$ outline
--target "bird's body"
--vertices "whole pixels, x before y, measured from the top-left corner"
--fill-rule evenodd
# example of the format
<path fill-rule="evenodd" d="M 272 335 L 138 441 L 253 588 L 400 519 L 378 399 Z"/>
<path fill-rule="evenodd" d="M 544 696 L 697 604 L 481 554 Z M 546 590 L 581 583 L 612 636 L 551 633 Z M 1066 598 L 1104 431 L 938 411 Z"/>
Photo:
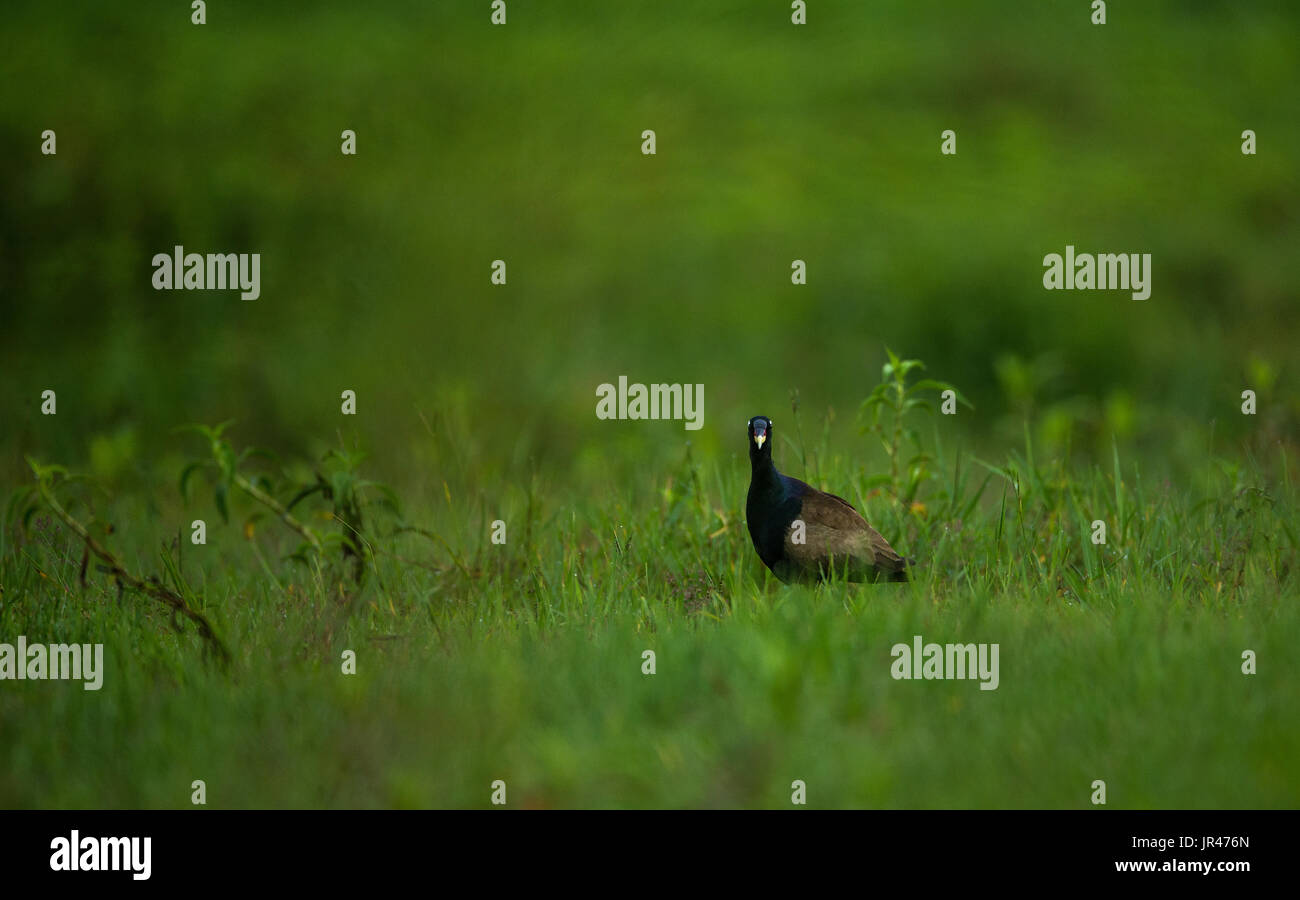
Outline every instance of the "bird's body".
<path fill-rule="evenodd" d="M 907 580 L 908 561 L 895 552 L 888 542 L 843 498 L 817 490 L 797 479 L 778 472 L 771 456 L 771 420 L 760 415 L 749 421 L 751 478 L 746 507 L 747 525 L 755 548 L 762 562 L 784 583 L 844 576 L 849 581 Z"/>

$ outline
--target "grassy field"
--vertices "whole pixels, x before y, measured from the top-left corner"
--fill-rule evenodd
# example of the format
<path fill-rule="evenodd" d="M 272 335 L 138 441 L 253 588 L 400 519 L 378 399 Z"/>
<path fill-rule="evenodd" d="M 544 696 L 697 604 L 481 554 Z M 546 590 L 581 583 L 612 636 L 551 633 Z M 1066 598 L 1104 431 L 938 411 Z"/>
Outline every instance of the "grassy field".
<path fill-rule="evenodd" d="M 12 3 L 0 81 L 0 641 L 104 643 L 103 690 L 58 681 L 0 681 L 0 807 L 188 807 L 198 778 L 212 807 L 487 807 L 498 778 L 514 807 L 788 807 L 796 779 L 813 807 L 1089 807 L 1100 779 L 1110 807 L 1300 807 L 1300 530 L 1296 485 L 1300 446 L 1300 117 L 1300 18 L 1291 2 L 1112 3 L 1108 25 L 1091 25 L 1088 2 L 813 2 L 807 26 L 791 26 L 788 3 L 511 3 L 507 27 L 488 24 L 489 4 L 320 2 L 307 12 L 230 0 L 194 27 L 186 4 Z M 850 499 L 898 550 L 920 561 L 911 584 L 783 587 L 759 563 L 745 528 L 746 418 L 772 415 L 780 470 Z M 150 258 L 179 244 L 196 252 L 262 254 L 261 296 L 152 290 Z M 1042 258 L 1065 249 L 1153 254 L 1152 295 L 1044 291 Z M 970 400 L 952 416 L 907 409 L 900 440 L 861 409 L 882 377 L 889 346 Z M 704 425 L 597 419 L 595 389 L 618 379 L 705 385 Z M 893 646 L 925 642 L 999 644 L 1000 681 L 892 679 Z M 121 586 L 128 577 L 190 609 L 175 622 L 165 600 Z M 85 561 L 79 522 L 108 557 Z M 231 421 L 218 439 L 181 426 Z M 357 155 L 340 154 L 342 129 L 357 131 Z M 640 153 L 642 129 L 657 130 L 657 154 Z M 58 154 L 39 153 L 44 129 L 58 132 Z M 357 415 L 340 415 L 341 391 L 356 391 Z M 939 153 L 943 130 L 956 130 L 957 155 Z M 490 282 L 494 259 L 508 262 L 508 284 Z M 791 284 L 794 259 L 807 262 L 808 284 Z M 43 391 L 57 391 L 57 415 L 42 415 Z M 1245 129 L 1258 134 L 1258 154 L 1240 152 Z"/>
<path fill-rule="evenodd" d="M 102 519 L 135 523 L 120 542 L 131 567 L 164 571 L 160 555 L 176 561 L 170 583 L 212 621 L 234 655 L 230 667 L 204 661 L 194 628 L 178 636 L 164 607 L 93 576 L 79 588 L 80 546 L 47 511 L 33 513 L 29 538 L 3 548 L 4 634 L 106 643 L 108 669 L 101 693 L 36 682 L 0 693 L 9 764 L 0 775 L 0 799 L 6 806 L 185 807 L 192 779 L 205 780 L 210 806 L 486 807 L 493 780 L 507 782 L 509 804 L 529 807 L 788 806 L 793 779 L 806 782 L 812 807 L 1087 807 L 1095 778 L 1105 780 L 1112 807 L 1273 807 L 1300 803 L 1300 711 L 1294 482 L 1283 463 L 1208 474 L 1204 491 L 1148 480 L 1116 455 L 1111 469 L 1076 472 L 1035 462 L 1030 446 L 993 468 L 954 451 L 932 464 L 946 479 L 927 501 L 892 516 L 879 491 L 855 497 L 897 545 L 924 561 L 909 585 L 782 587 L 757 563 L 741 518 L 748 474 L 740 454 L 724 465 L 681 464 L 601 500 L 578 500 L 540 475 L 510 515 L 505 545 L 491 544 L 488 518 L 437 531 L 447 543 L 432 554 L 424 534 L 375 539 L 372 574 L 361 592 L 338 552 L 280 563 L 302 540 L 278 521 L 215 530 L 200 548 L 145 523 L 191 519 L 204 509 L 177 508 L 175 486 L 110 504 Z M 978 681 L 895 681 L 890 646 L 917 636 L 937 643 L 998 643 L 1001 663 L 997 690 L 978 690 Z M 465 497 L 425 494 L 416 503 L 439 519 L 464 522 Z M 861 472 L 836 456 L 823 461 L 825 487 L 861 483 Z M 1093 544 L 1091 521 L 1109 522 L 1106 544 Z M 356 675 L 342 675 L 342 651 L 356 651 Z M 1258 674 L 1242 674 L 1243 650 L 1257 654 Z M 655 674 L 643 673 L 643 651 L 656 652 Z M 394 531 L 375 507 L 376 533 Z"/>

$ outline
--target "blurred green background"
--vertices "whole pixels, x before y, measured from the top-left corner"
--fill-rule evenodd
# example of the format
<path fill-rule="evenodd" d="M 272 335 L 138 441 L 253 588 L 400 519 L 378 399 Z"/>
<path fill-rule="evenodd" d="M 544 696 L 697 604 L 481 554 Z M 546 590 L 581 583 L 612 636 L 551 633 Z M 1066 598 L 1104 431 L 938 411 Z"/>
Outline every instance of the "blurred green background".
<path fill-rule="evenodd" d="M 959 386 L 976 408 L 960 418 L 975 440 L 1019 440 L 1026 413 L 1046 443 L 1086 454 L 1119 437 L 1147 447 L 1158 464 L 1203 456 L 1210 421 L 1224 434 L 1292 435 L 1299 413 L 1292 360 L 1297 340 L 1300 31 L 1293 3 L 1111 3 L 1106 26 L 1092 26 L 1087 2 L 818 2 L 804 27 L 791 26 L 789 3 L 509 3 L 506 27 L 490 26 L 488 3 L 210 4 L 207 26 L 191 26 L 185 4 L 10 4 L 0 65 L 0 314 L 4 380 L 0 475 L 26 480 L 22 453 L 86 464 L 98 438 L 103 476 L 130 474 L 176 448 L 166 430 L 183 422 L 237 419 L 241 439 L 291 453 L 344 428 L 394 483 L 426 478 L 407 448 L 427 434 L 419 415 L 455 420 L 472 441 L 475 477 L 517 476 L 524 461 L 581 484 L 633 477 L 647 459 L 678 455 L 688 437 L 702 453 L 740 453 L 744 418 L 762 411 L 781 421 L 795 387 L 806 411 L 852 413 L 877 376 L 886 343 Z M 705 384 L 705 429 L 693 435 L 663 423 L 603 423 L 594 418 L 595 387 L 624 373 L 633 381 Z M 263 295 L 250 303 L 229 292 L 154 292 L 150 259 L 178 243 L 195 252 L 260 252 Z M 1070 243 L 1080 251 L 1152 253 L 1153 293 L 1044 291 L 1041 257 Z M 1260 392 L 1258 420 L 1238 414 L 1244 388 Z M 357 390 L 360 415 L 343 421 L 338 394 Z M 39 415 L 40 392 L 58 391 L 58 417 Z M 45 128 L 58 132 L 58 156 L 38 153 Z M 958 155 L 940 155 L 940 132 L 956 130 Z M 358 132 L 357 156 L 340 154 L 342 129 Z M 791 260 L 807 261 L 808 285 L 790 284 Z M 656 130 L 658 155 L 641 155 L 640 133 Z M 1245 128 L 1258 133 L 1258 156 L 1239 152 Z M 491 286 L 489 266 L 507 262 L 508 285 Z M 847 421 L 834 440 L 857 441 Z"/>

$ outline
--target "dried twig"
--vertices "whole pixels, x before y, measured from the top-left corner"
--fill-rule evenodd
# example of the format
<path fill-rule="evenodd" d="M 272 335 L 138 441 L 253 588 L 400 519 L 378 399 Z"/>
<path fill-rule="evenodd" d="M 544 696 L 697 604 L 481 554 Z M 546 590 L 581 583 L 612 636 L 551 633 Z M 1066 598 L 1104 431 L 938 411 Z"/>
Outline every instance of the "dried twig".
<path fill-rule="evenodd" d="M 200 634 L 217 653 L 223 664 L 228 664 L 231 658 L 228 650 L 204 615 L 190 607 L 183 597 L 168 588 L 155 578 L 141 579 L 131 573 L 102 545 L 90 534 L 87 528 L 64 509 L 54 496 L 42 478 L 38 483 L 39 493 L 48 506 L 61 521 L 81 538 L 88 552 L 100 560 L 106 569 L 120 584 L 159 600 L 171 608 L 174 624 L 178 614 L 183 615 L 195 623 Z"/>

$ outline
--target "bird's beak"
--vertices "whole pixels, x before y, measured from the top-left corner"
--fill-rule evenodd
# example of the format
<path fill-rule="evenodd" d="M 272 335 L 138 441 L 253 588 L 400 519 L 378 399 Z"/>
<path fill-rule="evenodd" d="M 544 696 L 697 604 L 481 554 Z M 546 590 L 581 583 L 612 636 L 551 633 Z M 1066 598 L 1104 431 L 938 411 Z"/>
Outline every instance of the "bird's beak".
<path fill-rule="evenodd" d="M 754 441 L 756 446 L 761 449 L 766 440 L 767 436 L 766 431 L 757 431 L 754 435 Z"/>

